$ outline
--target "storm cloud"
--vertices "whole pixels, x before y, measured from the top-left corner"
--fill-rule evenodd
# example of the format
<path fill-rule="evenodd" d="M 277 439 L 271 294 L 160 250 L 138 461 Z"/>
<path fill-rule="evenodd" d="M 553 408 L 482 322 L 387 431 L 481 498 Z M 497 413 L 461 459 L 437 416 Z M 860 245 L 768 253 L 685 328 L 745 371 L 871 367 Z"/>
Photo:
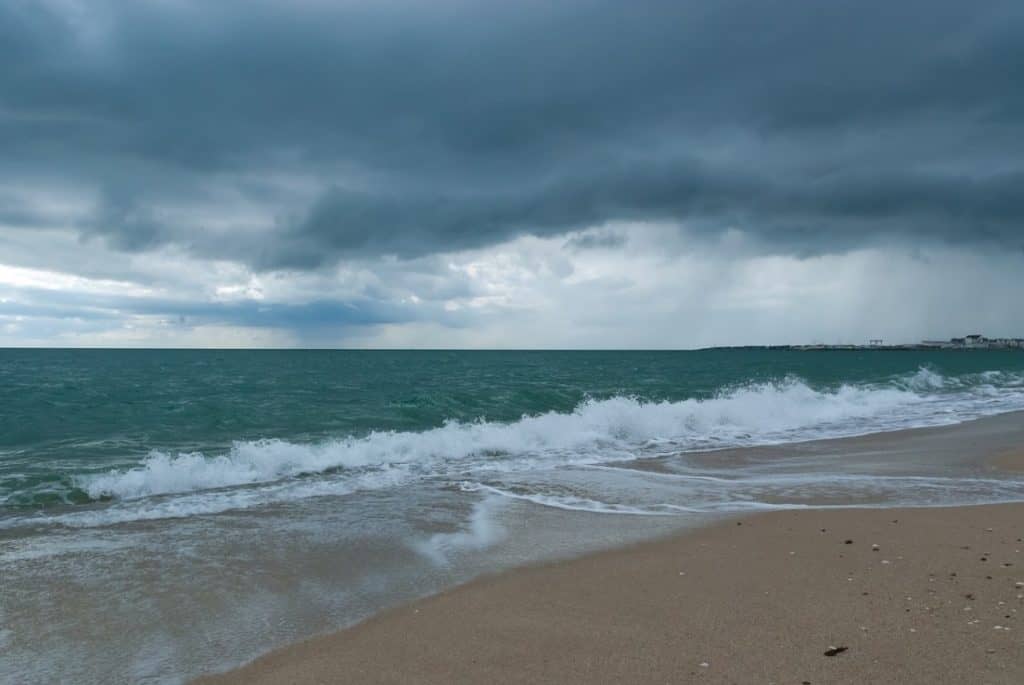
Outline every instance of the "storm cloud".
<path fill-rule="evenodd" d="M 174 243 L 203 256 L 241 260 L 259 269 L 320 267 L 352 255 L 392 254 L 405 257 L 490 245 L 521 235 L 556 235 L 612 221 L 678 221 L 707 233 L 736 228 L 756 234 L 767 250 L 799 253 L 841 250 L 884 237 L 984 243 L 1003 248 L 1022 249 L 1024 129 L 1024 8 L 1019 3 L 915 2 L 603 2 L 523 3 L 29 2 L 6 0 L 0 4 L 0 172 L 2 178 L 77 187 L 93 194 L 91 205 L 71 221 L 76 230 L 132 252 Z M 44 220 L 10 197 L 0 209 L 8 224 L 30 228 Z M 249 224 L 220 226 L 218 214 L 235 204 L 251 207 Z"/>
<path fill-rule="evenodd" d="M 130 282 L 152 300 L 117 307 L 108 292 L 93 310 L 252 327 L 317 328 L 317 317 L 355 327 L 432 323 L 467 330 L 493 307 L 541 306 L 521 294 L 546 273 L 579 280 L 582 266 L 608 274 L 604 286 L 635 278 L 602 257 L 636 265 L 635 245 L 659 253 L 805 260 L 894 249 L 914 260 L 932 250 L 1024 257 L 1024 7 L 1020 2 L 743 0 L 623 2 L 619 0 L 378 2 L 0 0 L 0 265 L 102 282 Z M 22 290 L 3 302 L 9 318 L 44 311 L 74 313 L 76 305 Z M 502 246 L 547 245 L 526 267 Z M 26 271 L 0 281 L 19 288 Z M 1016 262 L 1000 262 L 1003 273 L 1013 274 Z"/>

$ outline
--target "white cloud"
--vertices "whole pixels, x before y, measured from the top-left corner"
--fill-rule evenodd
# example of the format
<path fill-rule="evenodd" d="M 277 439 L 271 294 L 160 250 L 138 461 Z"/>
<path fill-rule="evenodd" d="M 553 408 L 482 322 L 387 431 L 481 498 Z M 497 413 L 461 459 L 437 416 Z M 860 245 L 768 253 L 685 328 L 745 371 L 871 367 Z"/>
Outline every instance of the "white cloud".
<path fill-rule="evenodd" d="M 136 296 L 152 294 L 152 290 L 130 282 L 107 279 L 88 278 L 61 272 L 20 267 L 0 264 L 0 286 L 9 286 L 15 288 L 32 288 L 46 290 L 65 291 L 89 294 L 110 294 Z"/>

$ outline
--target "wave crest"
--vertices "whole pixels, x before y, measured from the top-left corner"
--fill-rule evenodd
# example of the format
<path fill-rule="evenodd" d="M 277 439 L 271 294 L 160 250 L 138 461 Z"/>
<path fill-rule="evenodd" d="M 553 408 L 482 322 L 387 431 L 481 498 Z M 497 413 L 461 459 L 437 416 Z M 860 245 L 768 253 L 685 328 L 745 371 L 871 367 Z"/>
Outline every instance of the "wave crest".
<path fill-rule="evenodd" d="M 365 436 L 308 444 L 273 440 L 237 441 L 226 454 L 210 456 L 197 452 L 172 454 L 155 450 L 137 467 L 75 478 L 75 484 L 94 498 L 129 499 L 272 482 L 305 475 L 400 466 L 413 468 L 427 475 L 484 468 L 499 469 L 601 462 L 635 455 L 645 445 L 666 446 L 676 451 L 815 438 L 857 429 L 866 420 L 878 418 L 923 400 L 911 390 L 893 387 L 874 388 L 845 385 L 830 391 L 815 390 L 800 379 L 788 378 L 780 382 L 752 384 L 725 391 L 712 398 L 649 402 L 632 397 L 585 400 L 570 413 L 549 412 L 522 418 L 512 423 L 450 421 L 439 427 L 420 432 L 375 432 Z"/>

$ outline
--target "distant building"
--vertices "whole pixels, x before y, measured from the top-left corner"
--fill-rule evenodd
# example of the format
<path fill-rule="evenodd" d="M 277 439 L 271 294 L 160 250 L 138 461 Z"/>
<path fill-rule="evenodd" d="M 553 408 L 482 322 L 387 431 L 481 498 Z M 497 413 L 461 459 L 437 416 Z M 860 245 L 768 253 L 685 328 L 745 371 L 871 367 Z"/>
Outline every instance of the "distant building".
<path fill-rule="evenodd" d="M 1024 338 L 988 338 L 981 334 L 972 334 L 967 336 L 952 338 L 947 341 L 931 340 L 924 340 L 918 343 L 908 344 L 884 344 L 883 339 L 870 339 L 867 345 L 861 344 L 824 344 L 818 343 L 802 345 L 787 345 L 771 347 L 769 349 L 787 349 L 807 351 L 812 350 L 968 350 L 976 351 L 983 350 L 1024 350 Z"/>
<path fill-rule="evenodd" d="M 1024 349 L 1024 338 L 988 338 L 981 334 L 972 334 L 964 337 L 956 337 L 946 341 L 925 340 L 918 344 L 918 348 L 963 349 Z"/>
<path fill-rule="evenodd" d="M 997 339 L 990 339 L 986 342 L 991 346 L 1002 348 L 1024 348 L 1024 339 L 1018 338 L 1001 338 Z"/>

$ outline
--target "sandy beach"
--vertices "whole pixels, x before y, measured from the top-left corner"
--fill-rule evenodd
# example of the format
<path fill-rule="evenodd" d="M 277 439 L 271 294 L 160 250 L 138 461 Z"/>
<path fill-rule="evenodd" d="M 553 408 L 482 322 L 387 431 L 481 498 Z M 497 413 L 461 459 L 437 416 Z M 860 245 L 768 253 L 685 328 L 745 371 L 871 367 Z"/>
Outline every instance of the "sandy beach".
<path fill-rule="evenodd" d="M 953 508 L 797 510 L 743 517 L 678 537 L 486 578 L 377 616 L 350 629 L 278 650 L 234 672 L 201 679 L 200 683 L 568 683 L 1024 683 L 1024 503 Z"/>

